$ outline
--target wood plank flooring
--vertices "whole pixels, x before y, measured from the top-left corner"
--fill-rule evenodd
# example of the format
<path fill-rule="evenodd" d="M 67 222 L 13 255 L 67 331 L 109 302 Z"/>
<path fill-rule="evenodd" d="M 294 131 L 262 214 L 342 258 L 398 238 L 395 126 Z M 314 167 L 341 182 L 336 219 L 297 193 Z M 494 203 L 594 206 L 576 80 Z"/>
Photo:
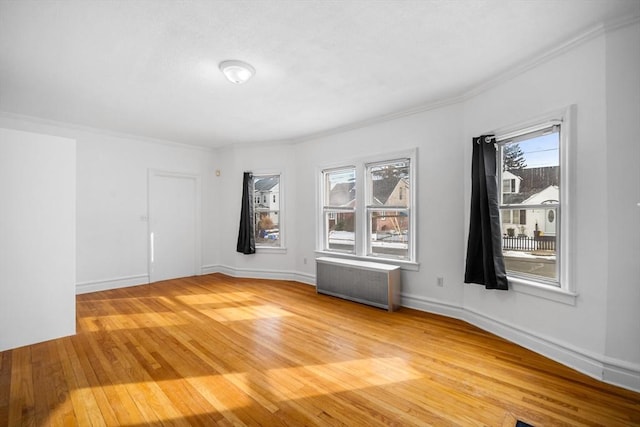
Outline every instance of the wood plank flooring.
<path fill-rule="evenodd" d="M 216 274 L 77 296 L 77 335 L 0 353 L 0 426 L 134 426 L 153 425 L 200 426 L 379 426 L 514 426 L 516 418 L 537 426 L 640 426 L 640 395 L 594 380 L 461 321 L 404 308 L 394 313 L 326 296 L 316 295 L 313 287 L 293 282 L 239 279 Z"/>

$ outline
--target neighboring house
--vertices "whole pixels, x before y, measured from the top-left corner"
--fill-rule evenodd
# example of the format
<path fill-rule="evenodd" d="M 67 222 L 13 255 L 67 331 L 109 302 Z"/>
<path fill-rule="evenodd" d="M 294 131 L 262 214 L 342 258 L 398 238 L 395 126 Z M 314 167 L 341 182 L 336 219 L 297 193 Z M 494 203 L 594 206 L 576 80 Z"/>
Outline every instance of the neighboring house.
<path fill-rule="evenodd" d="M 503 172 L 503 204 L 537 205 L 551 203 L 557 203 L 559 199 L 558 174 L 558 167 L 543 167 L 539 168 L 532 168 Z M 501 211 L 503 235 L 525 237 L 534 237 L 534 232 L 539 231 L 543 235 L 556 236 L 556 211 L 552 209 L 508 209 Z"/>
<path fill-rule="evenodd" d="M 329 205 L 335 207 L 345 207 L 354 208 L 356 204 L 355 193 L 355 182 L 345 182 L 334 185 L 329 194 Z M 350 212 L 346 212 L 344 213 L 333 213 L 329 214 L 328 223 L 329 230 L 344 231 L 344 230 L 353 232 L 354 228 L 354 215 Z M 348 240 L 352 241 L 354 237 L 350 237 Z"/>
<path fill-rule="evenodd" d="M 408 179 L 391 176 L 380 180 L 377 180 L 373 186 L 373 204 L 376 206 L 407 206 L 410 192 Z M 330 191 L 329 198 L 330 206 L 349 207 L 354 207 L 356 202 L 355 195 L 355 183 L 350 182 L 336 184 Z M 386 215 L 384 216 L 376 216 L 372 222 L 372 233 L 385 232 L 390 232 L 394 231 L 400 234 L 408 228 L 407 217 L 404 215 Z M 353 230 L 353 215 L 350 213 L 344 214 L 338 213 L 329 218 L 329 229 L 341 231 L 344 230 Z"/>
<path fill-rule="evenodd" d="M 280 188 L 278 175 L 271 177 L 261 177 L 254 182 L 254 205 L 258 231 L 259 230 L 279 229 L 279 188 Z"/>
<path fill-rule="evenodd" d="M 522 179 L 520 176 L 516 175 L 509 171 L 504 171 L 502 174 L 502 178 L 503 184 L 502 188 L 504 193 L 520 193 L 520 186 Z"/>
<path fill-rule="evenodd" d="M 376 205 L 387 206 L 394 206 L 403 207 L 408 206 L 409 190 L 409 181 L 405 178 L 390 177 L 379 181 L 381 183 L 374 186 L 374 201 Z M 406 215 L 400 213 L 396 214 L 376 217 L 372 224 L 372 233 L 387 232 L 393 232 L 397 234 L 402 234 L 404 230 L 408 230 L 408 219 Z"/>
<path fill-rule="evenodd" d="M 355 182 L 343 182 L 335 185 L 331 188 L 329 196 L 329 205 L 339 207 L 355 207 Z"/>
<path fill-rule="evenodd" d="M 535 209 L 527 211 L 529 212 L 527 220 L 527 235 L 533 235 L 536 225 L 538 230 L 544 234 L 542 235 L 552 236 L 556 236 L 556 213 L 555 209 Z M 532 195 L 523 202 L 524 204 L 535 205 L 543 205 L 549 203 L 558 203 L 559 197 L 559 187 L 555 185 L 551 185 L 546 188 Z"/>
<path fill-rule="evenodd" d="M 271 210 L 279 208 L 279 177 L 264 177 L 256 180 L 254 184 L 254 194 L 255 206 L 266 209 Z"/>

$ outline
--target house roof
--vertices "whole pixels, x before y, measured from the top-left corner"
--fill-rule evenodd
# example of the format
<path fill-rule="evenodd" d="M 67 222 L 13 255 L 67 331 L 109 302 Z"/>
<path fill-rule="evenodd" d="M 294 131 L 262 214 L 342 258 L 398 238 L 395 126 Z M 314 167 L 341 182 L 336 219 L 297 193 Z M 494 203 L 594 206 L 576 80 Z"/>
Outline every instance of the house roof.
<path fill-rule="evenodd" d="M 263 177 L 265 178 L 260 178 L 254 181 L 254 187 L 255 191 L 260 191 L 260 192 L 272 190 L 275 186 L 279 184 L 279 177 Z"/>
<path fill-rule="evenodd" d="M 511 172 L 522 178 L 520 189 L 521 192 L 528 192 L 530 193 L 537 192 L 551 185 L 559 186 L 559 166 L 551 166 L 549 167 L 545 167 L 529 168 L 517 170 L 512 170 Z"/>
<path fill-rule="evenodd" d="M 396 187 L 401 178 L 392 176 L 379 180 L 373 182 L 373 192 L 374 199 L 378 204 L 384 205 L 391 195 Z"/>
<path fill-rule="evenodd" d="M 551 187 L 558 187 L 559 183 L 559 166 L 553 166 L 551 167 L 527 168 L 507 171 L 503 173 L 503 178 L 507 173 L 520 179 L 520 187 L 518 193 L 507 193 L 503 194 L 503 204 L 520 204 L 532 198 L 539 193 Z"/>
<path fill-rule="evenodd" d="M 349 206 L 355 204 L 355 183 L 351 182 L 346 182 L 337 184 L 331 189 L 329 197 L 330 206 Z M 373 197 L 377 204 L 384 205 L 387 201 L 400 181 L 405 178 L 391 176 L 383 179 L 377 180 L 374 182 L 373 189 Z"/>
<path fill-rule="evenodd" d="M 355 183 L 353 182 L 337 183 L 330 191 L 329 198 L 329 204 L 332 206 L 353 206 L 355 203 Z"/>
<path fill-rule="evenodd" d="M 522 177 L 521 177 L 513 172 L 518 172 L 518 170 L 507 170 L 502 173 L 502 178 L 505 179 L 517 179 L 521 181 L 522 181 Z"/>
<path fill-rule="evenodd" d="M 528 204 L 544 204 L 552 202 L 557 203 L 559 200 L 559 186 L 551 185 L 533 194 L 526 199 L 525 199 L 523 203 Z"/>

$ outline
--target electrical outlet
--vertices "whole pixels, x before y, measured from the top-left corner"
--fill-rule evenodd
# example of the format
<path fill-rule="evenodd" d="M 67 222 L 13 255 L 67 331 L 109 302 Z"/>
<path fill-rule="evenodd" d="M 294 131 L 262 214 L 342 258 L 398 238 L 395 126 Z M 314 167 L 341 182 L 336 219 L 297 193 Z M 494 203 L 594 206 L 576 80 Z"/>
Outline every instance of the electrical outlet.
<path fill-rule="evenodd" d="M 437 286 L 439 287 L 443 287 L 444 285 L 444 278 L 442 277 L 437 277 Z"/>
<path fill-rule="evenodd" d="M 307 264 L 307 259 L 305 256 L 303 259 L 303 264 L 307 265 L 305 264 Z"/>

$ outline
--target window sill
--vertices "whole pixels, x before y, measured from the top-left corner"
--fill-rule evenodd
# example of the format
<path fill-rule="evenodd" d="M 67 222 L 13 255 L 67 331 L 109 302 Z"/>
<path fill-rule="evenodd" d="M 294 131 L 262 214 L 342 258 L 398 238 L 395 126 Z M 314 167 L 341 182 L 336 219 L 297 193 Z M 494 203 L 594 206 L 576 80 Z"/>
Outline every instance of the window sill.
<path fill-rule="evenodd" d="M 419 271 L 419 263 L 411 261 L 398 260 L 373 257 L 359 256 L 351 254 L 347 254 L 338 252 L 316 250 L 315 253 L 319 256 L 324 256 L 338 258 L 372 262 L 394 265 L 399 267 L 403 270 L 412 271 Z"/>
<path fill-rule="evenodd" d="M 516 292 L 534 296 L 561 303 L 573 306 L 575 306 L 578 294 L 562 289 L 519 278 L 507 277 L 511 288 Z"/>
<path fill-rule="evenodd" d="M 261 253 L 282 254 L 286 254 L 287 252 L 287 248 L 285 247 L 279 247 L 257 246 L 256 249 L 256 253 Z"/>

